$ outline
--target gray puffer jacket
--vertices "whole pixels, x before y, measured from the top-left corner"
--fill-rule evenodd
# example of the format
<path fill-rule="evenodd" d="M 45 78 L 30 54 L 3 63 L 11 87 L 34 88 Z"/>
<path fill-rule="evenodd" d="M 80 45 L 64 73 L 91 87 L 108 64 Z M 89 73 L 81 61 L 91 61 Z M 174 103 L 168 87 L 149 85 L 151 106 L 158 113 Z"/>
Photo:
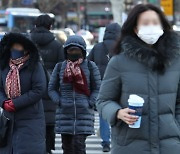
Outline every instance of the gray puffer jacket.
<path fill-rule="evenodd" d="M 137 38 L 133 38 L 129 36 L 124 39 L 121 45 L 122 53 L 112 58 L 107 68 L 104 79 L 101 86 L 97 104 L 98 110 L 104 119 L 105 119 L 112 125 L 112 154 L 166 154 L 180 154 L 180 39 L 175 33 L 171 32 L 172 33 L 164 34 L 153 48 L 151 48 Z M 128 99 L 130 94 L 136 94 L 144 98 L 145 102 L 143 109 L 141 128 L 137 129 L 129 128 L 127 124 L 120 120 L 117 120 L 117 110 L 128 107 Z"/>
<path fill-rule="evenodd" d="M 59 105 L 56 115 L 56 133 L 65 134 L 77 135 L 78 134 L 84 134 L 89 135 L 94 134 L 94 104 L 96 100 L 99 90 L 101 82 L 99 70 L 98 69 L 94 62 L 89 62 L 85 59 L 83 63 L 80 66 L 86 77 L 88 84 L 88 86 L 91 92 L 91 96 L 89 97 L 83 94 L 80 94 L 74 91 L 71 83 L 64 83 L 63 80 L 64 72 L 68 61 L 64 61 L 62 64 L 58 63 L 55 67 L 50 80 L 49 87 L 49 95 L 53 101 Z"/>

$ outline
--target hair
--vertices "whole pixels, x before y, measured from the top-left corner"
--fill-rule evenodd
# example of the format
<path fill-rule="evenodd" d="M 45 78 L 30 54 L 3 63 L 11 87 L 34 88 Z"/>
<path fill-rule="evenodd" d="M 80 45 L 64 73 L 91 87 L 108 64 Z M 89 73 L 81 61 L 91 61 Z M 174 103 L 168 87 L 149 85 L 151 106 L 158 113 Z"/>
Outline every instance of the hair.
<path fill-rule="evenodd" d="M 47 15 L 42 15 L 38 16 L 36 20 L 35 21 L 35 26 L 38 27 L 42 27 L 47 29 L 50 30 L 51 26 L 52 25 L 54 21 L 53 20 L 50 16 L 46 14 Z"/>
<path fill-rule="evenodd" d="M 134 29 L 136 28 L 138 19 L 140 15 L 144 12 L 151 10 L 156 12 L 159 16 L 164 32 L 170 32 L 171 30 L 172 29 L 170 24 L 166 18 L 163 12 L 157 7 L 151 4 L 145 4 L 147 5 L 142 4 L 138 4 L 140 5 L 135 6 L 129 14 L 127 19 L 125 23 L 123 25 L 121 31 L 121 35 L 119 40 L 118 40 L 114 50 L 114 54 L 116 55 L 120 53 L 121 51 L 120 49 L 121 43 L 126 36 L 131 36 L 136 38 L 137 37 L 135 32 Z"/>

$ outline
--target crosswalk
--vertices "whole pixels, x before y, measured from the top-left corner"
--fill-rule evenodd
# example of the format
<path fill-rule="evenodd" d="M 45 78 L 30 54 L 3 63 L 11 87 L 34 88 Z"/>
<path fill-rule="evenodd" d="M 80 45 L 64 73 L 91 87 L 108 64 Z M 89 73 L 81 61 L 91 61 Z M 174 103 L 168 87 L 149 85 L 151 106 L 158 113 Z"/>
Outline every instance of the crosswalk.
<path fill-rule="evenodd" d="M 99 128 L 99 117 L 97 112 L 95 115 L 95 133 L 96 131 L 95 135 L 90 136 L 87 138 L 86 145 L 86 150 L 87 154 L 111 154 L 109 153 L 103 153 L 102 151 L 101 140 L 98 136 L 97 134 L 98 134 L 97 132 Z M 56 150 L 52 152 L 54 153 L 52 154 L 63 154 L 63 152 L 61 146 L 62 146 L 61 142 L 61 138 L 60 134 L 57 134 L 56 137 L 56 141 L 55 146 Z"/>

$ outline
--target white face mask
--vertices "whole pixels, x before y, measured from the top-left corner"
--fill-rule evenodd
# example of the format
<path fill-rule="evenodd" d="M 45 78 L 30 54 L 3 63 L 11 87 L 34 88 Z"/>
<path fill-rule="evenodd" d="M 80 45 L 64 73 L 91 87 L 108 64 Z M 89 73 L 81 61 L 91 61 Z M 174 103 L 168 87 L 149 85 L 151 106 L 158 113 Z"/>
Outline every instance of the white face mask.
<path fill-rule="evenodd" d="M 138 30 L 137 36 L 146 43 L 151 45 L 156 43 L 159 39 L 164 33 L 164 32 L 161 26 L 159 25 L 150 25 L 146 26 L 140 26 L 139 28 L 139 32 Z"/>

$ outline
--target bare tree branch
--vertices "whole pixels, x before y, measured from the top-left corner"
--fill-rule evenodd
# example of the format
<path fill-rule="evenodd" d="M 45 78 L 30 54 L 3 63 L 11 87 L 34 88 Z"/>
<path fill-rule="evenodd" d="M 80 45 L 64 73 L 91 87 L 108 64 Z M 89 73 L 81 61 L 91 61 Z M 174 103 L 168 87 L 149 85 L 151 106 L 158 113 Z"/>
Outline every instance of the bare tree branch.
<path fill-rule="evenodd" d="M 38 0 L 37 3 L 38 1 L 39 9 L 43 12 L 51 12 L 55 6 L 57 6 L 60 2 L 62 0 Z"/>

